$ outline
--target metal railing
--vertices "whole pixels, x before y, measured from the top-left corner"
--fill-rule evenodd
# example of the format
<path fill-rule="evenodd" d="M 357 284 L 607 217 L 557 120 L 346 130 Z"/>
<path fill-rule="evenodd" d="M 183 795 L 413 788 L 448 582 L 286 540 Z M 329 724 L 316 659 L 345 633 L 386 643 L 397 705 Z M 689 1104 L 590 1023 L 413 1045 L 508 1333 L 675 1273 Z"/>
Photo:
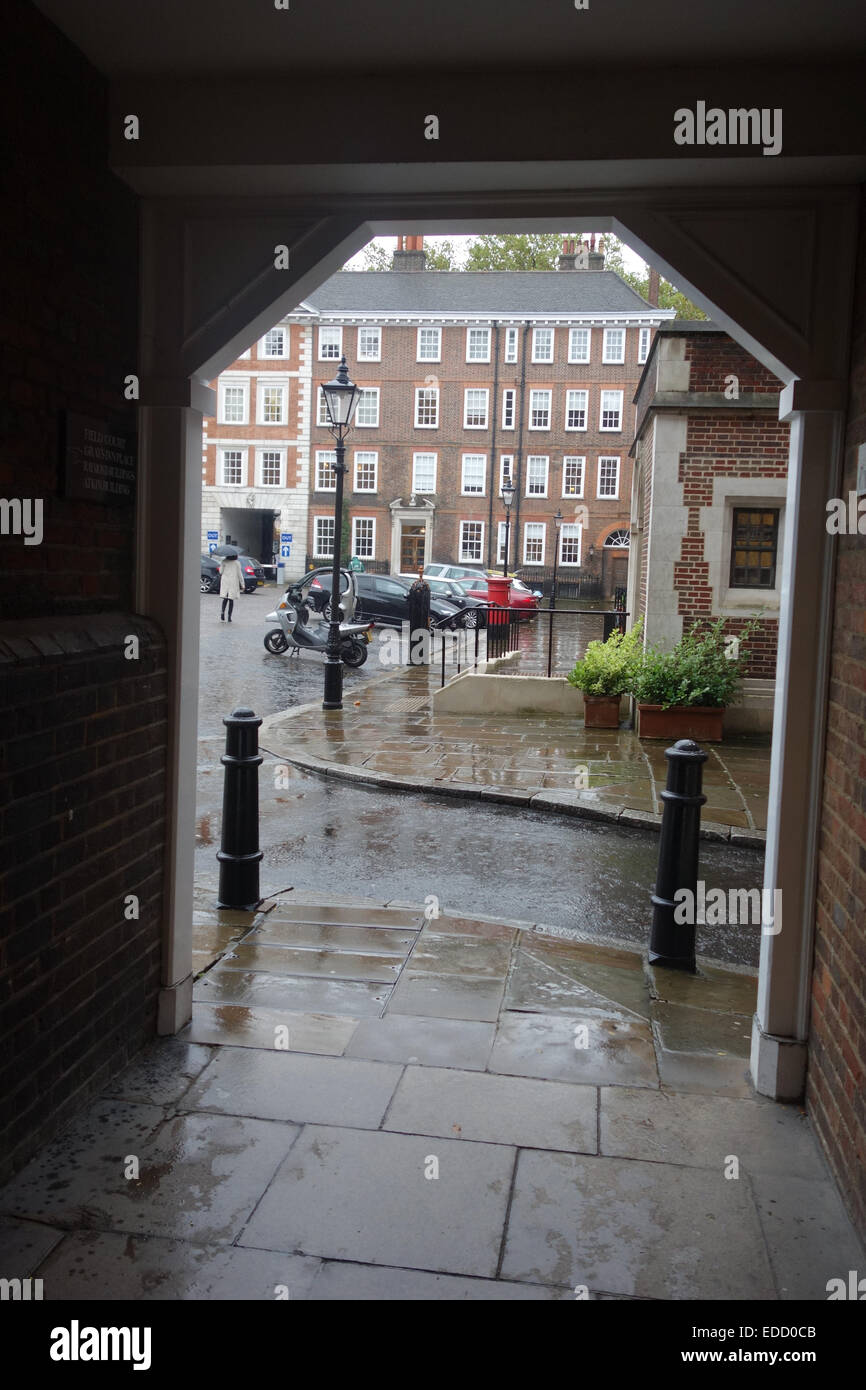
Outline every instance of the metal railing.
<path fill-rule="evenodd" d="M 477 622 L 474 628 L 459 625 L 453 628 L 453 617 L 431 622 L 432 657 L 440 661 L 440 688 L 446 684 L 446 656 L 449 647 L 453 649 L 456 659 L 456 676 L 464 669 L 477 667 L 480 655 L 480 632 L 485 631 L 485 659 L 492 659 L 517 649 L 520 622 L 537 615 L 535 609 L 530 613 L 520 609 L 489 603 L 463 611 L 475 613 L 479 619 L 484 612 L 484 624 Z M 439 637 L 438 659 L 435 649 L 437 633 Z"/>
<path fill-rule="evenodd" d="M 565 571 L 558 566 L 555 573 L 556 581 L 556 597 L 563 599 L 602 598 L 602 583 L 600 577 L 587 570 Z M 516 571 L 516 576 L 531 589 L 540 590 L 545 598 L 549 598 L 554 578 L 554 566 L 532 566 Z"/>

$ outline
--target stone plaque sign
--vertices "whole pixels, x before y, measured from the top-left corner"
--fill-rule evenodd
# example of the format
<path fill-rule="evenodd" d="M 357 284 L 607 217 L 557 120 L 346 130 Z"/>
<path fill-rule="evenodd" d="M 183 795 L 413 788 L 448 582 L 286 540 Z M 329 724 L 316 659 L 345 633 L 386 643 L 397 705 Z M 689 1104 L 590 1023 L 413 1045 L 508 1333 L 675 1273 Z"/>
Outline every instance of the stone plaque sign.
<path fill-rule="evenodd" d="M 104 421 L 66 411 L 64 422 L 62 465 L 62 493 L 64 497 L 91 501 L 107 505 L 122 506 L 134 504 L 136 495 L 136 437 L 133 432 Z"/>

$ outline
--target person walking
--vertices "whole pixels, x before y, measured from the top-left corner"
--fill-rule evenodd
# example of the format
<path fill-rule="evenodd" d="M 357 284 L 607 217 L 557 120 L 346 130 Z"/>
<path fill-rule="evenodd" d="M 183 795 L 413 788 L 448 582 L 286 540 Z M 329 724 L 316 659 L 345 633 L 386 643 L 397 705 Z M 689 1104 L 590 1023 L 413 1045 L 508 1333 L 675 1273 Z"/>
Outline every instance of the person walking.
<path fill-rule="evenodd" d="M 232 622 L 232 616 L 234 601 L 239 598 L 243 585 L 243 575 L 237 552 L 227 550 L 219 566 L 220 580 L 220 595 L 222 599 L 221 621 L 226 621 L 226 609 L 228 609 L 228 622 Z"/>

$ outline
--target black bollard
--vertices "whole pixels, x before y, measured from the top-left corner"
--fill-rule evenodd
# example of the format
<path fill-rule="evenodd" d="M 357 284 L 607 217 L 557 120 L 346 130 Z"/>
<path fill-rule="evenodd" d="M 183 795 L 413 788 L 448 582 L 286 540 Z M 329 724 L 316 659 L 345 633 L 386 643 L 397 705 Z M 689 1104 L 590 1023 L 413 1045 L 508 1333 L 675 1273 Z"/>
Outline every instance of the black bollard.
<path fill-rule="evenodd" d="M 240 707 L 222 721 L 227 729 L 225 754 L 220 758 L 225 770 L 221 838 L 221 847 L 216 856 L 220 865 L 218 907 L 251 910 L 260 902 L 259 865 L 263 856 L 259 846 L 258 801 L 258 768 L 263 760 L 258 751 L 258 730 L 262 722 L 251 709 Z"/>
<path fill-rule="evenodd" d="M 676 905 L 674 895 L 678 889 L 690 889 L 693 906 L 696 900 L 700 819 L 700 808 L 707 800 L 701 791 L 703 764 L 709 755 L 693 740 L 681 740 L 665 752 L 668 765 L 666 789 L 660 794 L 664 803 L 656 884 L 652 894 L 653 916 L 648 959 L 651 964 L 695 973 L 695 923 L 676 923 L 674 916 Z"/>

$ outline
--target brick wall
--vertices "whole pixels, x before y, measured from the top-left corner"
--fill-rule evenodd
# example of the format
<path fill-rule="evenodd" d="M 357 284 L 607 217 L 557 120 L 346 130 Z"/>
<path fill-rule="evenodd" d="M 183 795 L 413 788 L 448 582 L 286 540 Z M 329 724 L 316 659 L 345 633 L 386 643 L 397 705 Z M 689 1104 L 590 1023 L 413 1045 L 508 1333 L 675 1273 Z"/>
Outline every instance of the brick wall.
<path fill-rule="evenodd" d="M 51 618 L 30 624 L 25 638 L 18 624 L 0 624 L 0 665 L 4 695 L 0 715 L 5 733 L 0 786 L 0 832 L 8 865 L 0 889 L 0 1035 L 4 1039 L 0 1069 L 0 1122 L 5 1138 L 0 1180 L 31 1153 L 103 1081 L 125 1064 L 155 1031 L 156 997 L 159 985 L 162 852 L 165 829 L 166 676 L 164 643 L 156 627 L 139 618 L 115 614 L 58 622 Z M 131 661 L 123 655 L 128 635 L 139 637 L 139 657 Z M 126 895 L 138 897 L 137 917 Z"/>
<path fill-rule="evenodd" d="M 674 585 L 678 592 L 678 612 L 682 614 L 684 632 L 695 622 L 714 618 L 713 595 L 705 553 L 700 508 L 712 505 L 714 479 L 721 476 L 741 478 L 768 477 L 783 478 L 787 477 L 788 447 L 788 426 L 779 422 L 774 413 L 740 410 L 733 403 L 730 412 L 690 410 L 687 424 L 686 451 L 680 458 L 680 480 L 683 485 L 683 501 L 688 510 L 687 532 L 681 544 L 681 557 L 674 565 Z M 747 678 L 774 679 L 777 653 L 778 619 L 766 617 L 749 640 Z M 700 340 L 699 348 L 708 349 L 709 363 L 701 375 L 707 390 L 718 390 L 717 381 L 740 364 L 740 356 L 754 362 L 735 343 L 731 353 L 715 341 Z M 727 619 L 724 631 L 734 634 L 742 631 L 749 619 Z M 765 376 L 775 384 L 774 396 L 778 394 L 779 381 L 762 368 L 751 377 Z M 703 361 L 703 351 L 693 358 L 691 372 L 694 377 Z M 763 389 L 754 384 L 742 389 Z"/>
<path fill-rule="evenodd" d="M 809 1111 L 841 1190 L 861 1234 L 866 1237 L 866 933 L 866 753 L 863 746 L 866 723 L 866 543 L 863 536 L 840 535 L 837 542 L 836 582 L 817 893 L 816 934 L 807 1097 Z M 854 336 L 842 497 L 856 487 L 856 449 L 866 441 L 866 208 L 864 204 L 854 317 Z"/>
<path fill-rule="evenodd" d="M 44 540 L 40 546 L 24 546 L 20 538 L 0 535 L 0 611 L 5 618 L 94 611 L 131 606 L 134 511 L 58 497 L 60 415 L 65 408 L 134 429 L 135 419 L 123 397 L 124 377 L 137 368 L 137 215 L 135 198 L 106 170 L 107 105 L 105 84 L 65 39 L 22 0 L 12 0 L 3 41 L 16 56 L 5 85 L 13 109 L 27 114 L 3 153 L 7 195 L 0 223 L 0 261 L 4 286 L 0 302 L 0 377 L 4 385 L 0 407 L 0 496 L 44 499 Z"/>
<path fill-rule="evenodd" d="M 44 543 L 25 547 L 21 536 L 0 536 L 0 718 L 4 734 L 0 763 L 0 814 L 4 876 L 0 906 L 0 1035 L 3 1039 L 0 1092 L 5 1139 L 2 1175 L 21 1163 L 154 1033 L 158 986 L 165 803 L 165 653 L 159 631 L 131 615 L 135 510 L 61 498 L 58 448 L 62 413 L 68 410 L 134 429 L 135 419 L 123 400 L 123 380 L 137 365 L 137 200 L 106 170 L 107 84 L 30 4 L 11 0 L 4 14 L 4 42 L 14 57 L 3 90 L 18 115 L 3 161 L 8 193 L 0 223 L 0 351 L 4 388 L 0 412 L 0 492 L 6 498 L 42 498 L 44 506 Z M 137 633 L 142 647 L 136 661 L 123 656 L 124 636 Z M 139 896 L 139 918 L 123 916 L 126 894 Z"/>
<path fill-rule="evenodd" d="M 755 358 L 726 334 L 710 335 L 705 332 L 685 337 L 685 358 L 690 364 L 690 387 L 691 391 L 724 392 L 730 375 L 737 376 L 739 392 L 743 394 L 763 392 L 770 394 L 779 394 L 780 381 Z"/>

